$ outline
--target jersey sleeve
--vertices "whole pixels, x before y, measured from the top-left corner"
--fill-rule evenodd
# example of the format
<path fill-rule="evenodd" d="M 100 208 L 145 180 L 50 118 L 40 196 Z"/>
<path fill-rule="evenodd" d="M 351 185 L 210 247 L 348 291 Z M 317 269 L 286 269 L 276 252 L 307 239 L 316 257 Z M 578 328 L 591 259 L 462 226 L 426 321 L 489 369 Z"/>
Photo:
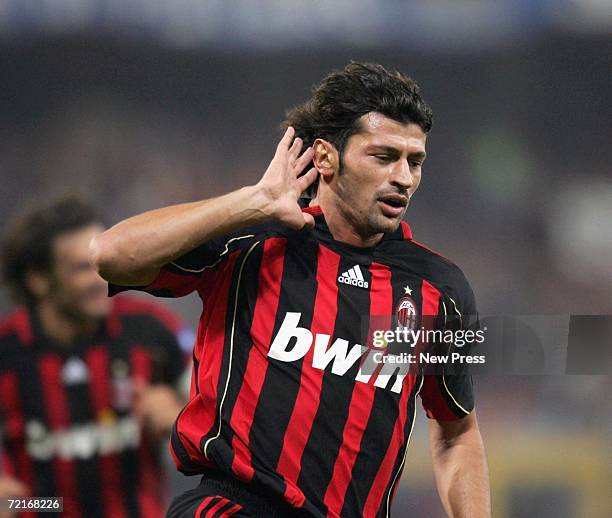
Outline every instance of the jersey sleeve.
<path fill-rule="evenodd" d="M 109 296 L 128 290 L 144 291 L 158 297 L 169 297 L 173 298 L 186 296 L 206 284 L 207 276 L 223 265 L 232 252 L 255 236 L 247 232 L 240 235 L 226 235 L 212 240 L 162 267 L 156 279 L 147 286 L 125 286 L 109 283 Z"/>
<path fill-rule="evenodd" d="M 453 362 L 439 374 L 425 374 L 420 393 L 422 403 L 428 418 L 443 421 L 448 421 L 458 419 L 471 413 L 474 408 L 474 394 L 472 377 L 469 372 L 469 364 Z M 469 284 L 461 272 L 458 279 L 451 287 L 443 298 L 443 305 L 445 313 L 444 331 L 460 331 L 464 333 L 469 330 L 474 333 L 479 329 L 479 323 L 474 294 Z M 450 343 L 447 351 L 448 355 L 456 352 L 463 355 L 470 354 L 471 348 L 470 344 L 463 343 L 459 346 L 457 341 Z"/>

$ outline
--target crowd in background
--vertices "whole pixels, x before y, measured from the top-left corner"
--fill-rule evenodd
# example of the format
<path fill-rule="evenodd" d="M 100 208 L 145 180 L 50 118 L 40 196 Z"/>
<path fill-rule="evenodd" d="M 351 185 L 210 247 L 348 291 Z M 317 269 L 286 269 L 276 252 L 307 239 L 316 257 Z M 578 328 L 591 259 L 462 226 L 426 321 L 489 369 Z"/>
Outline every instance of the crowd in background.
<path fill-rule="evenodd" d="M 0 43 L 2 74 L 0 93 L 0 218 L 6 222 L 25 206 L 68 192 L 82 193 L 99 206 L 111 224 L 127 216 L 159 206 L 210 197 L 258 180 L 272 155 L 284 110 L 307 98 L 310 87 L 331 69 L 343 66 L 349 59 L 372 60 L 400 69 L 416 79 L 435 114 L 421 186 L 406 215 L 416 238 L 459 264 L 474 287 L 481 315 L 612 314 L 612 147 L 609 142 L 612 104 L 604 93 L 612 90 L 611 45 L 606 39 L 553 34 L 492 52 L 408 51 L 391 46 L 374 49 L 335 45 L 325 50 L 227 52 L 202 48 L 184 50 L 156 45 L 81 36 Z M 597 448 L 612 423 L 610 376 L 507 376 L 476 378 L 477 407 L 485 441 L 489 442 L 495 506 L 512 516 L 582 516 L 584 492 L 612 480 L 609 466 L 601 468 Z M 424 473 L 425 434 L 422 422 L 410 449 L 396 508 L 436 512 L 432 475 Z M 526 450 L 539 477 L 515 481 L 504 463 L 519 450 Z M 573 460 L 563 461 L 573 445 L 584 450 L 586 486 L 571 474 Z M 199 301 L 192 298 L 170 302 L 194 327 L 197 323 Z M 0 313 L 10 310 L 7 291 L 1 290 Z M 606 502 L 595 502 L 591 516 L 604 516 Z M 567 477 L 551 477 L 554 470 L 567 471 Z M 535 492 L 533 479 L 544 489 Z"/>

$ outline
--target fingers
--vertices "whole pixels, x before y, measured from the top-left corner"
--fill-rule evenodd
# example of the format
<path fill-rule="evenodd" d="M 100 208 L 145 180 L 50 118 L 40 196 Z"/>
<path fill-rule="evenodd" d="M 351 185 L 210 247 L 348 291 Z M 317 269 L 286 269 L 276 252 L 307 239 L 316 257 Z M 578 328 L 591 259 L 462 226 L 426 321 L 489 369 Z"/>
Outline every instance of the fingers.
<path fill-rule="evenodd" d="M 310 162 L 314 154 L 313 147 L 308 147 L 295 163 L 294 168 L 295 175 L 299 175 Z"/>
<path fill-rule="evenodd" d="M 277 146 L 276 154 L 278 155 L 282 153 L 286 153 L 290 146 L 293 140 L 295 135 L 295 131 L 293 127 L 289 126 L 282 137 Z"/>
<path fill-rule="evenodd" d="M 296 137 L 293 142 L 290 148 L 289 147 L 288 158 L 289 164 L 293 164 L 299 155 L 303 145 L 302 138 Z"/>
<path fill-rule="evenodd" d="M 318 175 L 316 168 L 311 168 L 307 173 L 297 179 L 297 182 L 300 193 L 301 192 L 305 191 L 316 179 Z"/>

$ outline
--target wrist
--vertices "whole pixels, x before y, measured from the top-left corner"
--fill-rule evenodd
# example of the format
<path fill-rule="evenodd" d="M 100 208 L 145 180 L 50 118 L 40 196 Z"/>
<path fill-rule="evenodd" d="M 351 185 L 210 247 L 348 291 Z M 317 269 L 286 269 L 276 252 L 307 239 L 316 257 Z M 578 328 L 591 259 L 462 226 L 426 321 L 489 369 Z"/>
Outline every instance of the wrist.
<path fill-rule="evenodd" d="M 258 183 L 254 185 L 245 187 L 242 189 L 246 204 L 242 207 L 248 207 L 249 211 L 253 213 L 253 216 L 257 223 L 261 223 L 276 219 L 276 213 L 274 200 L 271 194 L 265 187 Z"/>

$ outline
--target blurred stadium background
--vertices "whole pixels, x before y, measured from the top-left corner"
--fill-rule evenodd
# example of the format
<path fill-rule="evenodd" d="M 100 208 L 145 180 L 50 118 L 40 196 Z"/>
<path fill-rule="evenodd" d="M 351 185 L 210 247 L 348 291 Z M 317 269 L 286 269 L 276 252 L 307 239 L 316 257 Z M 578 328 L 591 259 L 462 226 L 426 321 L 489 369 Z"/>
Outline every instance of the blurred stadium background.
<path fill-rule="evenodd" d="M 421 187 L 407 215 L 416 237 L 462 266 L 475 290 L 481 314 L 612 314 L 612 3 L 606 0 L 462 0 L 402 1 L 192 0 L 0 0 L 0 218 L 5 222 L 25 206 L 65 192 L 81 192 L 100 205 L 111 223 L 134 213 L 172 203 L 213 196 L 257 180 L 270 160 L 284 110 L 307 97 L 311 86 L 333 68 L 342 67 L 349 59 L 377 61 L 408 73 L 418 81 L 436 117 Z M 611 376 L 551 376 L 489 376 L 476 379 L 478 413 L 489 457 L 495 517 L 612 517 Z M 395 505 L 395 516 L 444 516 L 436 494 L 428 453 L 425 418 L 420 414 Z M 192 298 L 169 303 L 196 326 L 199 300 Z M 196 481 L 172 475 L 175 491 Z M 0 314 L 10 309 L 7 291 L 0 291 Z"/>

